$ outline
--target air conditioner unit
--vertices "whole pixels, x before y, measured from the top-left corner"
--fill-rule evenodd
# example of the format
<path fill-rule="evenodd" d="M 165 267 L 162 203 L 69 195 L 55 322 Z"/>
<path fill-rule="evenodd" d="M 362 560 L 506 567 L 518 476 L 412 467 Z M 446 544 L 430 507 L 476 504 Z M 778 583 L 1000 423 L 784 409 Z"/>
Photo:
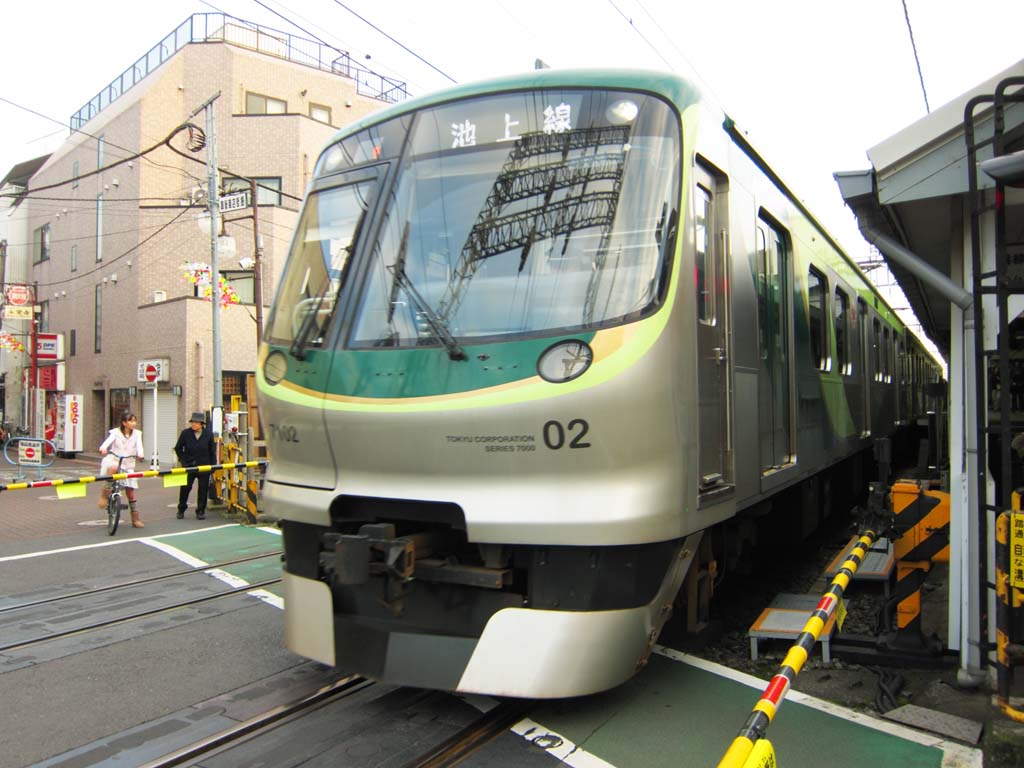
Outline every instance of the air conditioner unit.
<path fill-rule="evenodd" d="M 166 301 L 167 297 L 166 291 L 162 290 L 153 290 L 153 303 L 157 303 L 161 302 Z"/>

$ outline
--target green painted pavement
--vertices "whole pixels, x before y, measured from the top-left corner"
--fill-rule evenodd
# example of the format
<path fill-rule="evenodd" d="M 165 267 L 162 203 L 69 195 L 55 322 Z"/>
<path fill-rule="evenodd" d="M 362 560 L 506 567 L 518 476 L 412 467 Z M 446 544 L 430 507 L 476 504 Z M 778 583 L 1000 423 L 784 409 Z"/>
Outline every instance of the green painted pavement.
<path fill-rule="evenodd" d="M 714 673 L 715 664 L 703 669 L 655 653 L 646 668 L 632 680 L 612 691 L 584 698 L 546 703 L 530 713 L 531 719 L 576 744 L 580 748 L 619 768 L 643 765 L 647 768 L 683 768 L 716 766 L 744 724 L 763 689 Z M 768 732 L 781 768 L 818 767 L 829 762 L 858 766 L 899 766 L 903 768 L 938 768 L 945 766 L 974 764 L 976 751 L 884 723 L 864 715 L 830 705 L 833 712 L 787 699 L 779 710 Z"/>
<path fill-rule="evenodd" d="M 253 583 L 279 578 L 281 574 L 281 561 L 277 554 L 283 545 L 282 537 L 278 534 L 260 528 L 245 526 L 228 526 L 212 529 L 195 535 L 156 537 L 160 541 L 204 562 L 212 564 L 267 553 L 267 558 L 224 567 L 219 569 L 237 578 Z M 282 594 L 277 585 L 272 585 L 271 590 L 278 594 Z"/>

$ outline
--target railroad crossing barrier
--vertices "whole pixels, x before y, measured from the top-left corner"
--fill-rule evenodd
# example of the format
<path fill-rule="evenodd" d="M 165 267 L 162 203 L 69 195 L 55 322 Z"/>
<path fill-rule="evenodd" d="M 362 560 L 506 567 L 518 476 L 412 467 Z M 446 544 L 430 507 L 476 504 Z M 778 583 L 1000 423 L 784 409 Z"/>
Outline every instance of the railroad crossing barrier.
<path fill-rule="evenodd" d="M 806 662 L 822 630 L 835 614 L 841 626 L 846 611 L 842 603 L 842 594 L 879 534 L 872 528 L 866 528 L 855 546 L 804 626 L 803 631 L 789 651 L 752 711 L 746 723 L 718 764 L 718 768 L 774 768 L 777 764 L 773 748 L 766 737 L 767 730 L 792 683 Z"/>
<path fill-rule="evenodd" d="M 60 499 L 79 497 L 85 496 L 88 484 L 116 480 L 163 477 L 165 487 L 181 486 L 186 484 L 188 473 L 201 474 L 247 468 L 259 468 L 264 471 L 268 462 L 262 459 L 236 463 L 225 463 L 192 467 L 179 467 L 166 470 L 151 470 L 95 476 L 85 476 L 75 479 L 61 479 L 0 484 L 0 492 L 7 491 L 49 487 L 55 488 Z"/>

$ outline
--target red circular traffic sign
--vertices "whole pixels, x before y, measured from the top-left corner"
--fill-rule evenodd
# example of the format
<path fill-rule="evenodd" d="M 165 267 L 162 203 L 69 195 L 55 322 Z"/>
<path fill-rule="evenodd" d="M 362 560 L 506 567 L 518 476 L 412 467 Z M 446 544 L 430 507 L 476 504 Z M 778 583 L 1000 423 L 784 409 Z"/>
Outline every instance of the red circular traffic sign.
<path fill-rule="evenodd" d="M 158 370 L 156 366 L 152 364 L 146 364 L 144 372 L 144 377 L 147 382 L 155 382 L 158 377 Z"/>
<path fill-rule="evenodd" d="M 26 458 L 31 459 L 35 457 L 35 449 L 31 447 L 26 447 L 24 450 L 24 454 Z"/>

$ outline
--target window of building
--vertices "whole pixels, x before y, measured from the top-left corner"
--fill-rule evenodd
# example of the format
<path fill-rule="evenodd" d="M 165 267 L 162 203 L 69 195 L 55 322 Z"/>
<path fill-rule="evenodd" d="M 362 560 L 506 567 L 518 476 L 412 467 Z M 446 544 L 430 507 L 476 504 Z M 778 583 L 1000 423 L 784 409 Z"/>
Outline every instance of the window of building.
<path fill-rule="evenodd" d="M 33 264 L 37 264 L 50 258 L 50 225 L 48 223 L 34 230 L 33 237 Z"/>
<path fill-rule="evenodd" d="M 78 188 L 79 184 L 79 162 L 77 161 L 73 161 L 72 168 L 72 185 L 71 185 L 73 189 Z"/>
<path fill-rule="evenodd" d="M 101 353 L 101 333 L 102 311 L 102 282 L 95 285 L 94 312 L 94 353 Z"/>
<path fill-rule="evenodd" d="M 97 195 L 96 220 L 96 262 L 102 261 L 103 251 L 103 194 Z"/>
<path fill-rule="evenodd" d="M 840 374 L 847 376 L 852 375 L 852 364 L 851 345 L 849 329 L 849 313 L 850 303 L 849 298 L 845 291 L 836 286 L 833 306 L 835 339 L 836 347 L 837 367 Z"/>
<path fill-rule="evenodd" d="M 283 114 L 287 112 L 287 102 L 279 99 L 251 92 L 246 92 L 246 114 Z"/>
<path fill-rule="evenodd" d="M 49 302 L 47 300 L 37 302 L 40 308 L 40 312 L 38 313 L 37 328 L 38 332 L 43 333 L 49 332 Z"/>
<path fill-rule="evenodd" d="M 71 329 L 68 334 L 68 356 L 76 356 L 76 329 Z"/>
<path fill-rule="evenodd" d="M 313 119 L 326 124 L 331 124 L 331 108 L 327 106 L 313 103 L 309 104 L 309 116 Z"/>
<path fill-rule="evenodd" d="M 97 138 L 97 168 L 102 168 L 104 163 L 105 138 L 102 135 Z"/>
<path fill-rule="evenodd" d="M 70 268 L 72 272 L 77 271 L 77 244 L 72 244 L 70 251 Z"/>
<path fill-rule="evenodd" d="M 282 201 L 281 191 L 282 187 L 282 177 L 254 177 L 257 184 L 257 197 L 258 205 L 281 205 Z M 226 195 L 251 189 L 250 180 L 233 177 L 223 179 L 223 194 Z"/>
<path fill-rule="evenodd" d="M 811 267 L 808 272 L 808 317 L 812 364 L 820 371 L 829 371 L 831 362 L 828 347 L 828 327 L 826 321 L 826 310 L 827 280 L 823 274 Z"/>

